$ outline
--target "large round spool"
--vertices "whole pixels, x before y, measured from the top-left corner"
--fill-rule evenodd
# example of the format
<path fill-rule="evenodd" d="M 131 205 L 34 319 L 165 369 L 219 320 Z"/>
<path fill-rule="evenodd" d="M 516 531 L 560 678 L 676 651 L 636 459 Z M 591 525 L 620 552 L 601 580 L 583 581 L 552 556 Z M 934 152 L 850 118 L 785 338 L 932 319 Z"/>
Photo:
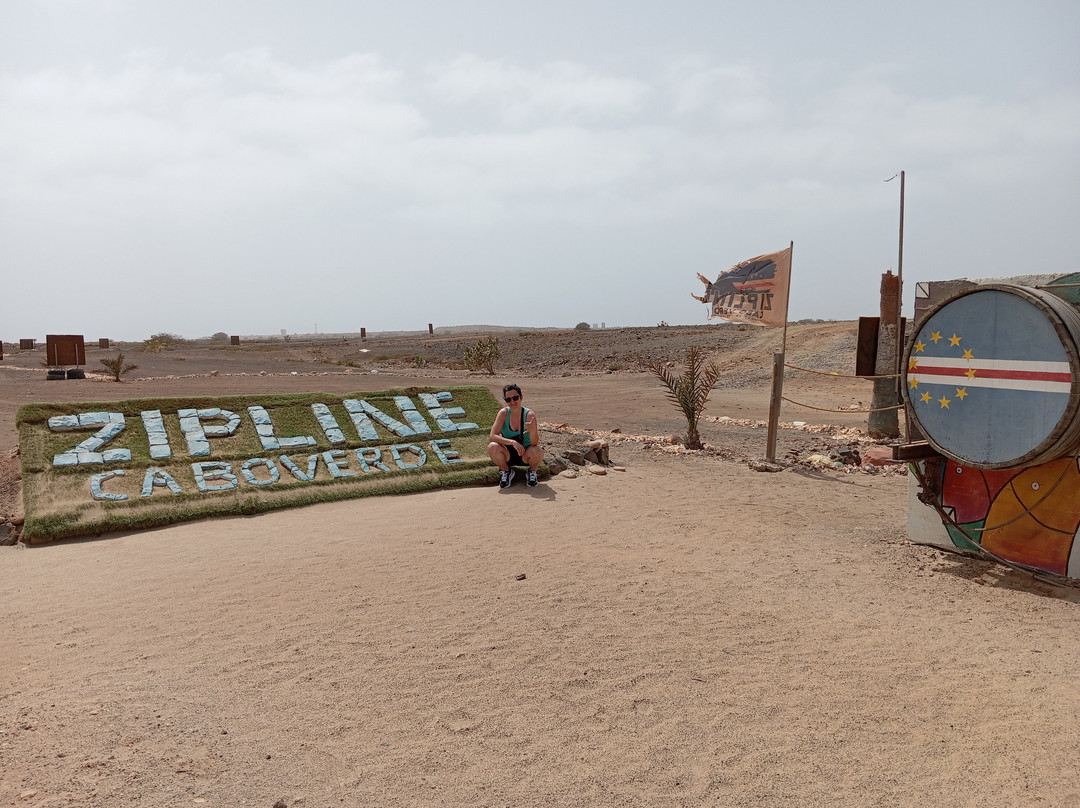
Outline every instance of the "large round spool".
<path fill-rule="evenodd" d="M 969 467 L 988 469 L 1016 468 L 1041 464 L 1076 451 L 1080 441 L 1080 314 L 1071 304 L 1051 294 L 1027 287 L 1001 284 L 981 286 L 956 295 L 936 307 L 922 320 L 904 355 L 904 395 L 909 417 L 938 452 Z"/>

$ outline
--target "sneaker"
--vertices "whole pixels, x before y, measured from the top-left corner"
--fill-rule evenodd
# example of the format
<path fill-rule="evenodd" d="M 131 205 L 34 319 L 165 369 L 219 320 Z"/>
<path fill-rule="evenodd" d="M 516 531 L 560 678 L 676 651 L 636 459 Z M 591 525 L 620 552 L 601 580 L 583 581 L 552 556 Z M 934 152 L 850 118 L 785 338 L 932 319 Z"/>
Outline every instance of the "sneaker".
<path fill-rule="evenodd" d="M 509 488 L 515 475 L 515 471 L 512 469 L 507 470 L 500 470 L 499 475 L 499 488 Z"/>
<path fill-rule="evenodd" d="M 526 483 L 528 487 L 534 487 L 538 485 L 538 475 L 537 471 L 533 470 L 528 470 L 526 473 Z"/>

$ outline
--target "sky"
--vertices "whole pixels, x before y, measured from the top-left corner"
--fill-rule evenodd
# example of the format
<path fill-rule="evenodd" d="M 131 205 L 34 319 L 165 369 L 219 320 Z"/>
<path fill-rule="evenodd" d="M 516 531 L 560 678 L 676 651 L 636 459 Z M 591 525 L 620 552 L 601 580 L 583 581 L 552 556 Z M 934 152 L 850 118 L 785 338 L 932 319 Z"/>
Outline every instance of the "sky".
<path fill-rule="evenodd" d="M 54 333 L 132 340 L 163 332 L 181 335 L 368 332 L 472 324 L 572 327 L 581 321 L 610 326 L 708 323 L 698 272 L 710 278 L 748 258 L 794 245 L 789 318 L 845 319 L 877 315 L 881 273 L 899 268 L 900 195 L 899 171 L 905 171 L 903 264 L 905 310 L 911 311 L 915 281 L 1079 271 L 1075 240 L 1080 207 L 1080 7 L 1074 0 L 909 0 L 905 3 L 588 0 L 417 2 L 413 0 L 0 0 L 0 338 L 8 341 Z"/>

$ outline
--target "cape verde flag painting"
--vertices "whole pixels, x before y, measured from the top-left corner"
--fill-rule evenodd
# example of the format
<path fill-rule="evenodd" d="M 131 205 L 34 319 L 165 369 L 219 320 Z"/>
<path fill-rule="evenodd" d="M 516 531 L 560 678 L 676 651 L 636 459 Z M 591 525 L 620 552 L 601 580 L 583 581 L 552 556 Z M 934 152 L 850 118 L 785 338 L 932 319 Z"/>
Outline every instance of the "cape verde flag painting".
<path fill-rule="evenodd" d="M 987 469 L 1030 465 L 1045 462 L 1073 450 L 1080 434 L 1073 380 L 1080 378 L 1077 339 L 1080 335 L 1080 316 L 1071 305 L 1051 295 L 1023 287 L 999 285 L 982 287 L 951 298 L 926 317 L 909 345 L 906 356 L 905 397 L 917 426 L 938 451 L 966 465 Z"/>

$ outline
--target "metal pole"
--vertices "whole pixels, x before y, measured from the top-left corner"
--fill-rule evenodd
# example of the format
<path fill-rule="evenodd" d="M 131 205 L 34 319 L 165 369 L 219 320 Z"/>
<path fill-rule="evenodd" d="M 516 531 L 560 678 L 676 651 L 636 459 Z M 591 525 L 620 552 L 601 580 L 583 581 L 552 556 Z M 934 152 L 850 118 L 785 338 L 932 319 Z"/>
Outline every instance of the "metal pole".
<path fill-rule="evenodd" d="M 898 373 L 902 373 L 904 369 L 900 367 L 903 354 L 903 346 L 900 338 L 903 315 L 903 256 L 904 234 L 905 196 L 905 171 L 900 171 L 900 203 L 899 236 L 897 275 L 899 290 L 899 297 L 897 309 L 897 348 L 896 367 Z"/>
<path fill-rule="evenodd" d="M 904 372 L 906 368 L 901 367 L 904 353 L 905 341 L 902 329 L 903 323 L 903 256 L 904 234 L 905 196 L 905 171 L 901 170 L 900 175 L 900 207 L 899 230 L 898 262 L 897 267 L 898 302 L 896 313 L 896 359 L 895 363 L 897 375 L 897 402 L 903 402 Z M 905 412 L 904 424 L 905 428 L 905 440 L 910 440 L 910 436 L 907 413 Z"/>

